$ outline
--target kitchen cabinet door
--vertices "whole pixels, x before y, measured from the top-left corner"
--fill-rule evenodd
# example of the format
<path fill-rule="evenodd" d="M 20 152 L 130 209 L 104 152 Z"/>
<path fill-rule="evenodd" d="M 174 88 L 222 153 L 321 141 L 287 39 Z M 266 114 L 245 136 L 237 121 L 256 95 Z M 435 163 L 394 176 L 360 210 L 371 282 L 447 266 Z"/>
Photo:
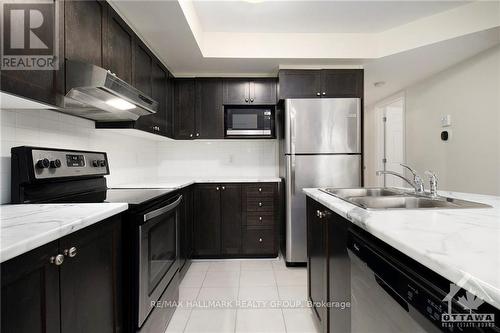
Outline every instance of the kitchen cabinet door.
<path fill-rule="evenodd" d="M 196 112 L 195 114 L 196 126 L 195 138 L 200 139 L 220 139 L 224 137 L 224 113 L 222 101 L 222 80 L 217 78 L 200 78 L 196 80 Z"/>
<path fill-rule="evenodd" d="M 201 185 L 196 185 L 194 189 L 194 203 L 195 207 L 194 214 L 194 254 L 199 257 L 204 257 L 219 256 L 221 252 L 221 239 L 220 235 L 221 225 L 221 218 L 220 185 L 212 184 L 203 184 Z"/>
<path fill-rule="evenodd" d="M 353 69 L 332 69 L 328 70 L 322 70 L 321 73 L 322 88 L 321 95 L 322 97 L 353 98 L 363 98 L 363 70 Z"/>
<path fill-rule="evenodd" d="M 328 293 L 328 238 L 327 227 L 328 219 L 331 214 L 322 206 L 310 198 L 307 198 L 307 256 L 308 278 L 308 297 L 313 303 L 313 312 L 321 328 L 321 332 L 326 332 L 328 327 L 327 323 L 328 319 L 327 308 L 323 306 L 314 306 L 314 304 L 320 304 L 327 301 Z"/>
<path fill-rule="evenodd" d="M 166 71 L 166 87 L 165 85 L 166 93 L 166 105 L 165 112 L 164 127 L 160 131 L 163 135 L 171 138 L 174 137 L 173 130 L 173 124 L 174 102 L 174 77 L 169 71 L 165 69 Z"/>
<path fill-rule="evenodd" d="M 221 224 L 222 252 L 223 255 L 237 255 L 241 253 L 242 237 L 242 186 L 239 184 L 221 184 Z"/>
<path fill-rule="evenodd" d="M 248 104 L 250 100 L 250 87 L 249 80 L 245 78 L 230 78 L 223 80 L 223 104 L 228 105 L 237 105 Z"/>
<path fill-rule="evenodd" d="M 109 70 L 120 78 L 128 83 L 132 84 L 132 56 L 134 35 L 132 31 L 116 12 L 108 5 L 107 8 L 108 16 L 107 14 L 105 41 L 103 53 L 104 55 L 104 68 Z"/>
<path fill-rule="evenodd" d="M 259 78 L 257 79 L 252 79 L 250 82 L 250 104 L 257 105 L 272 105 L 276 104 L 276 78 Z"/>
<path fill-rule="evenodd" d="M 321 70 L 281 70 L 279 73 L 279 99 L 296 98 L 316 98 L 321 96 Z"/>
<path fill-rule="evenodd" d="M 152 97 L 152 58 L 148 51 L 147 47 L 135 38 L 133 45 L 133 83 L 134 87 L 149 97 Z"/>
<path fill-rule="evenodd" d="M 102 33 L 104 24 L 103 21 L 106 16 L 106 5 L 105 1 L 92 0 L 88 1 L 64 1 L 65 23 L 64 27 L 65 31 L 64 37 L 65 47 L 65 59 L 80 61 L 102 67 L 103 36 Z"/>
<path fill-rule="evenodd" d="M 60 267 L 61 317 L 61 333 L 92 332 L 118 332 L 122 331 L 121 314 L 122 301 L 121 296 L 122 281 L 121 260 L 121 220 L 118 215 L 105 221 L 62 238 L 59 242 L 60 251 L 66 255 L 64 262 Z M 73 257 L 72 252 L 73 248 L 75 252 Z"/>
<path fill-rule="evenodd" d="M 151 97 L 158 102 L 158 109 L 156 113 L 151 115 L 141 116 L 135 123 L 135 128 L 156 134 L 158 134 L 166 130 L 166 95 L 167 91 L 166 90 L 167 74 L 157 62 L 152 65 L 151 78 L 152 85 L 151 90 Z"/>
<path fill-rule="evenodd" d="M 1 264 L 1 332 L 30 333 L 60 333 L 59 278 L 59 268 L 54 264 L 50 263 L 50 257 L 58 255 L 58 242 L 55 241 Z"/>
<path fill-rule="evenodd" d="M 176 79 L 174 85 L 174 137 L 177 139 L 193 139 L 195 132 L 195 79 Z"/>

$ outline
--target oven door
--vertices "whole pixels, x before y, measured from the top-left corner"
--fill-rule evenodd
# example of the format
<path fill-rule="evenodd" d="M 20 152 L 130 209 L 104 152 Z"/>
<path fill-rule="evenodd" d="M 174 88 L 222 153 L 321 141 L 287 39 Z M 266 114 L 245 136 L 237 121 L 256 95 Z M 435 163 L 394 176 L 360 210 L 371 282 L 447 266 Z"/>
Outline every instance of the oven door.
<path fill-rule="evenodd" d="M 273 129 L 274 119 L 273 114 L 273 110 L 269 109 L 259 109 L 237 108 L 226 109 L 225 120 L 226 136 L 257 136 L 270 137 L 274 134 Z"/>
<path fill-rule="evenodd" d="M 171 280 L 176 274 L 178 267 L 178 256 L 179 252 L 178 235 L 179 213 L 179 205 L 182 199 L 182 194 L 171 202 L 164 206 L 144 214 L 143 219 L 143 224 L 139 226 L 139 288 L 138 327 L 141 327 L 147 317 L 154 307 L 154 302 L 158 301 Z"/>

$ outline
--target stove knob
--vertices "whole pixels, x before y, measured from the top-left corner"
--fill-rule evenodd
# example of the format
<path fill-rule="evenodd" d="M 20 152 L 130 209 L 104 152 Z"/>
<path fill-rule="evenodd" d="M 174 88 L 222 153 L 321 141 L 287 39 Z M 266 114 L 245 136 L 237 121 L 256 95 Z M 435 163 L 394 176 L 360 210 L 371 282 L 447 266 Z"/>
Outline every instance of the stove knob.
<path fill-rule="evenodd" d="M 54 159 L 56 160 L 50 161 L 50 168 L 57 168 L 61 167 L 61 161 L 58 159 Z"/>
<path fill-rule="evenodd" d="M 100 163 L 99 162 L 101 161 L 97 160 L 93 160 L 92 162 L 92 166 L 95 167 L 99 167 Z"/>
<path fill-rule="evenodd" d="M 100 166 L 102 167 L 106 167 L 106 160 L 100 160 Z"/>
<path fill-rule="evenodd" d="M 45 159 L 41 159 L 36 162 L 36 168 L 41 169 L 48 168 L 50 165 L 50 161 L 48 159 L 44 158 Z"/>

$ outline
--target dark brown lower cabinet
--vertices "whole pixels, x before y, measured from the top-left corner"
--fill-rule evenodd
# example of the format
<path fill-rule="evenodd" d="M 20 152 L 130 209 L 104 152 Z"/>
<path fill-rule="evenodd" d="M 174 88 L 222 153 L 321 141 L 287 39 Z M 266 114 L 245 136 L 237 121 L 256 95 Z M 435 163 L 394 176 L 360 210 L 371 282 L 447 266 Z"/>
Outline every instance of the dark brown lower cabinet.
<path fill-rule="evenodd" d="M 307 225 L 308 243 L 307 247 L 308 267 L 308 299 L 313 302 L 313 310 L 320 332 L 331 333 L 349 332 L 351 320 L 349 308 L 323 307 L 320 303 L 333 302 L 351 302 L 350 271 L 350 262 L 347 251 L 347 245 L 349 222 L 309 197 L 307 197 Z"/>
<path fill-rule="evenodd" d="M 179 265 L 180 279 L 184 276 L 187 271 L 189 267 L 190 260 L 193 254 L 193 186 L 190 186 L 182 190 L 183 199 L 181 209 L 181 217 L 179 223 L 180 252 L 179 259 Z"/>
<path fill-rule="evenodd" d="M 327 225 L 329 216 L 329 212 L 314 200 L 307 198 L 307 248 L 308 258 L 307 262 L 308 272 L 308 295 L 309 299 L 313 304 L 312 310 L 316 317 L 322 332 L 326 332 L 328 319 L 326 308 L 316 305 L 326 301 L 328 296 L 328 267 L 327 263 L 328 253 L 328 240 Z M 325 218 L 322 214 L 326 214 Z"/>
<path fill-rule="evenodd" d="M 194 255 L 201 257 L 219 256 L 221 252 L 220 230 L 221 226 L 220 195 L 220 185 L 212 184 L 196 184 L 194 191 L 194 203 L 195 207 L 194 212 Z"/>
<path fill-rule="evenodd" d="M 2 291 L 1 295 L 2 309 L 1 331 L 7 333 L 59 332 L 63 333 L 86 332 L 122 332 L 121 293 L 121 218 L 116 216 L 86 228 L 12 259 L 2 264 Z M 64 262 L 58 266 L 50 262 L 50 258 L 59 254 L 64 255 Z"/>
<path fill-rule="evenodd" d="M 225 184 L 195 184 L 194 209 L 195 213 L 194 224 L 194 257 L 203 258 L 258 257 L 277 257 L 277 230 L 276 226 L 278 201 L 277 183 L 227 183 Z"/>
<path fill-rule="evenodd" d="M 221 186 L 221 224 L 222 246 L 222 255 L 238 255 L 241 251 L 242 239 L 241 235 L 242 231 L 242 216 L 241 193 L 241 185 L 237 184 L 226 184 Z"/>

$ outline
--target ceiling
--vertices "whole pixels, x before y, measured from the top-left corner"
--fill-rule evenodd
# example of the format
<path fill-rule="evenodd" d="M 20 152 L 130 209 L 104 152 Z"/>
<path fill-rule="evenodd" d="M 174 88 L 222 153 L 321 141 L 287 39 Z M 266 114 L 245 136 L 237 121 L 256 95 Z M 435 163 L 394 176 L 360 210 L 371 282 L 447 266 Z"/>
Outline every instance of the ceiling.
<path fill-rule="evenodd" d="M 265 1 L 261 2 L 237 1 L 194 1 L 193 4 L 203 31 L 210 32 L 234 32 L 283 33 L 360 33 L 365 32 L 370 33 L 384 31 L 409 22 L 463 5 L 468 3 L 463 1 L 303 1 Z"/>
<path fill-rule="evenodd" d="M 276 76 L 278 68 L 365 68 L 365 103 L 370 104 L 463 60 L 500 43 L 500 3 L 428 2 L 378 2 L 288 1 L 270 1 L 253 3 L 238 1 L 115 0 L 110 3 L 135 30 L 172 72 L 176 76 Z M 384 87 L 374 88 L 373 82 L 386 81 Z M 318 32 L 303 34 L 307 29 Z"/>

